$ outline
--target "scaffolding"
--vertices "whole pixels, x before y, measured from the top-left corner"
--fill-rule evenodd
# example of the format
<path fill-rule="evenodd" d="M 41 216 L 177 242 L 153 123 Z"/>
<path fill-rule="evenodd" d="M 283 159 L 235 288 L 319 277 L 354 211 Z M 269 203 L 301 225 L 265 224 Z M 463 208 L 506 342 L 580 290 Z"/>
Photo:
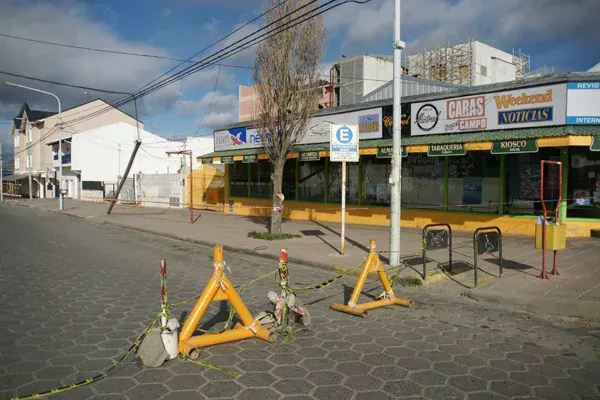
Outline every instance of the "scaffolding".
<path fill-rule="evenodd" d="M 527 77 L 530 73 L 530 55 L 525 53 L 519 48 L 518 50 L 513 49 L 513 62 L 516 67 L 516 79 L 523 79 Z"/>
<path fill-rule="evenodd" d="M 450 45 L 422 52 L 418 54 L 407 56 L 408 73 L 413 76 L 431 80 L 450 83 L 462 86 L 470 86 L 473 82 L 473 72 L 471 67 L 473 58 L 471 41 L 455 45 Z"/>
<path fill-rule="evenodd" d="M 425 79 L 449 83 L 462 86 L 471 86 L 477 84 L 476 74 L 481 74 L 489 76 L 489 72 L 486 66 L 477 64 L 473 56 L 475 41 L 469 40 L 468 42 L 454 45 L 440 46 L 431 50 L 427 50 L 417 54 L 406 56 L 406 63 L 409 75 Z M 530 56 L 519 49 L 517 50 L 513 49 L 512 54 L 512 62 L 504 61 L 515 66 L 515 79 L 524 79 L 530 74 Z"/>

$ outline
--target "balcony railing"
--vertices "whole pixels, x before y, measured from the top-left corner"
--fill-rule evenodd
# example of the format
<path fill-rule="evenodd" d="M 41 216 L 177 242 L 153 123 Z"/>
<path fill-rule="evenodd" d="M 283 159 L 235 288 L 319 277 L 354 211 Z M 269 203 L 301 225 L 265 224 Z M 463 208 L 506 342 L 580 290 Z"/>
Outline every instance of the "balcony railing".
<path fill-rule="evenodd" d="M 70 164 L 71 162 L 71 154 L 65 154 L 67 155 L 62 155 L 62 164 Z M 54 154 L 53 156 L 53 160 L 54 160 L 53 164 L 57 165 L 59 164 L 58 161 L 59 158 L 57 154 Z"/>

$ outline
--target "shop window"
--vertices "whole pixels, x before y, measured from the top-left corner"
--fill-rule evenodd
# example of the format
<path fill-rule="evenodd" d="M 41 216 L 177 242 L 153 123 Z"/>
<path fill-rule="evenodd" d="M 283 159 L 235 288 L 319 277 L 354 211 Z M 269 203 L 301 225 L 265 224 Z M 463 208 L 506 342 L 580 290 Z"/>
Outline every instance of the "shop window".
<path fill-rule="evenodd" d="M 342 171 L 342 162 L 330 162 L 329 167 L 329 187 L 328 202 L 333 203 L 341 203 Z M 358 204 L 359 167 L 358 163 L 347 163 L 346 192 L 346 204 Z"/>
<path fill-rule="evenodd" d="M 445 173 L 445 161 L 444 157 L 429 157 L 425 154 L 418 153 L 416 154 L 410 154 L 402 160 L 402 182 L 401 186 L 402 198 L 402 206 L 409 208 L 418 208 L 443 209 L 444 199 Z"/>
<path fill-rule="evenodd" d="M 282 190 L 286 200 L 296 200 L 296 159 L 288 159 L 285 164 L 283 173 Z"/>
<path fill-rule="evenodd" d="M 540 166 L 541 160 L 560 161 L 560 150 L 557 148 L 542 148 L 536 153 L 506 155 L 505 163 L 506 167 L 505 202 L 505 213 L 512 215 L 535 215 L 540 214 L 542 209 L 540 201 Z"/>
<path fill-rule="evenodd" d="M 379 159 L 373 156 L 365 156 L 363 159 L 363 175 L 362 204 L 386 206 L 390 205 L 391 185 L 388 183 L 391 172 L 391 159 L 387 158 Z"/>
<path fill-rule="evenodd" d="M 251 164 L 246 164 L 238 162 L 229 165 L 230 174 L 230 195 L 240 197 L 248 197 L 248 166 Z"/>
<path fill-rule="evenodd" d="M 257 162 L 250 164 L 250 175 L 251 197 L 256 198 L 271 198 L 271 166 L 268 160 L 261 160 Z"/>
<path fill-rule="evenodd" d="M 308 161 L 299 163 L 299 183 L 298 187 L 299 191 L 299 200 L 303 201 L 320 202 L 325 202 L 325 159 L 321 159 L 317 161 Z"/>
<path fill-rule="evenodd" d="M 448 209 L 454 211 L 497 213 L 499 208 L 498 202 L 500 191 L 500 180 L 499 176 L 500 156 L 481 151 L 482 152 L 468 152 L 463 156 L 453 156 L 449 157 L 448 168 Z"/>
<path fill-rule="evenodd" d="M 567 218 L 600 218 L 600 152 L 594 152 L 587 148 L 570 147 L 569 150 L 570 155 L 568 181 L 568 192 L 563 194 L 563 198 L 567 198 Z"/>

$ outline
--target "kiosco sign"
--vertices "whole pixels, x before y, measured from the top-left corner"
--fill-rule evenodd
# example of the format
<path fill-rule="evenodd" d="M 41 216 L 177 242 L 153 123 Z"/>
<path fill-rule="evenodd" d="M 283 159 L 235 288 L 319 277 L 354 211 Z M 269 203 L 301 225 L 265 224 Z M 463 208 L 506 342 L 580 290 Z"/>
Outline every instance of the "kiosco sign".
<path fill-rule="evenodd" d="M 561 125 L 565 123 L 566 94 L 566 84 L 557 84 L 509 91 L 426 102 L 412 104 L 411 109 L 412 120 L 411 135 L 439 134 L 502 129 L 509 129 L 540 126 Z"/>

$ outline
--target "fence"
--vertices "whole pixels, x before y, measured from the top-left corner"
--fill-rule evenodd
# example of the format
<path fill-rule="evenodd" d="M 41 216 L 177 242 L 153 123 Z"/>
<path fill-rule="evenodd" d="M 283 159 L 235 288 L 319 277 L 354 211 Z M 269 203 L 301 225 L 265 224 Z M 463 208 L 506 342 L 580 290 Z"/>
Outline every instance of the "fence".
<path fill-rule="evenodd" d="M 22 189 L 21 184 L 19 184 L 11 182 L 3 182 L 3 186 L 2 191 L 4 195 L 12 196 L 21 197 L 22 193 Z"/>
<path fill-rule="evenodd" d="M 180 174 L 135 174 L 137 200 L 142 206 L 160 207 L 164 208 L 169 207 L 180 207 L 181 199 L 182 183 Z"/>

